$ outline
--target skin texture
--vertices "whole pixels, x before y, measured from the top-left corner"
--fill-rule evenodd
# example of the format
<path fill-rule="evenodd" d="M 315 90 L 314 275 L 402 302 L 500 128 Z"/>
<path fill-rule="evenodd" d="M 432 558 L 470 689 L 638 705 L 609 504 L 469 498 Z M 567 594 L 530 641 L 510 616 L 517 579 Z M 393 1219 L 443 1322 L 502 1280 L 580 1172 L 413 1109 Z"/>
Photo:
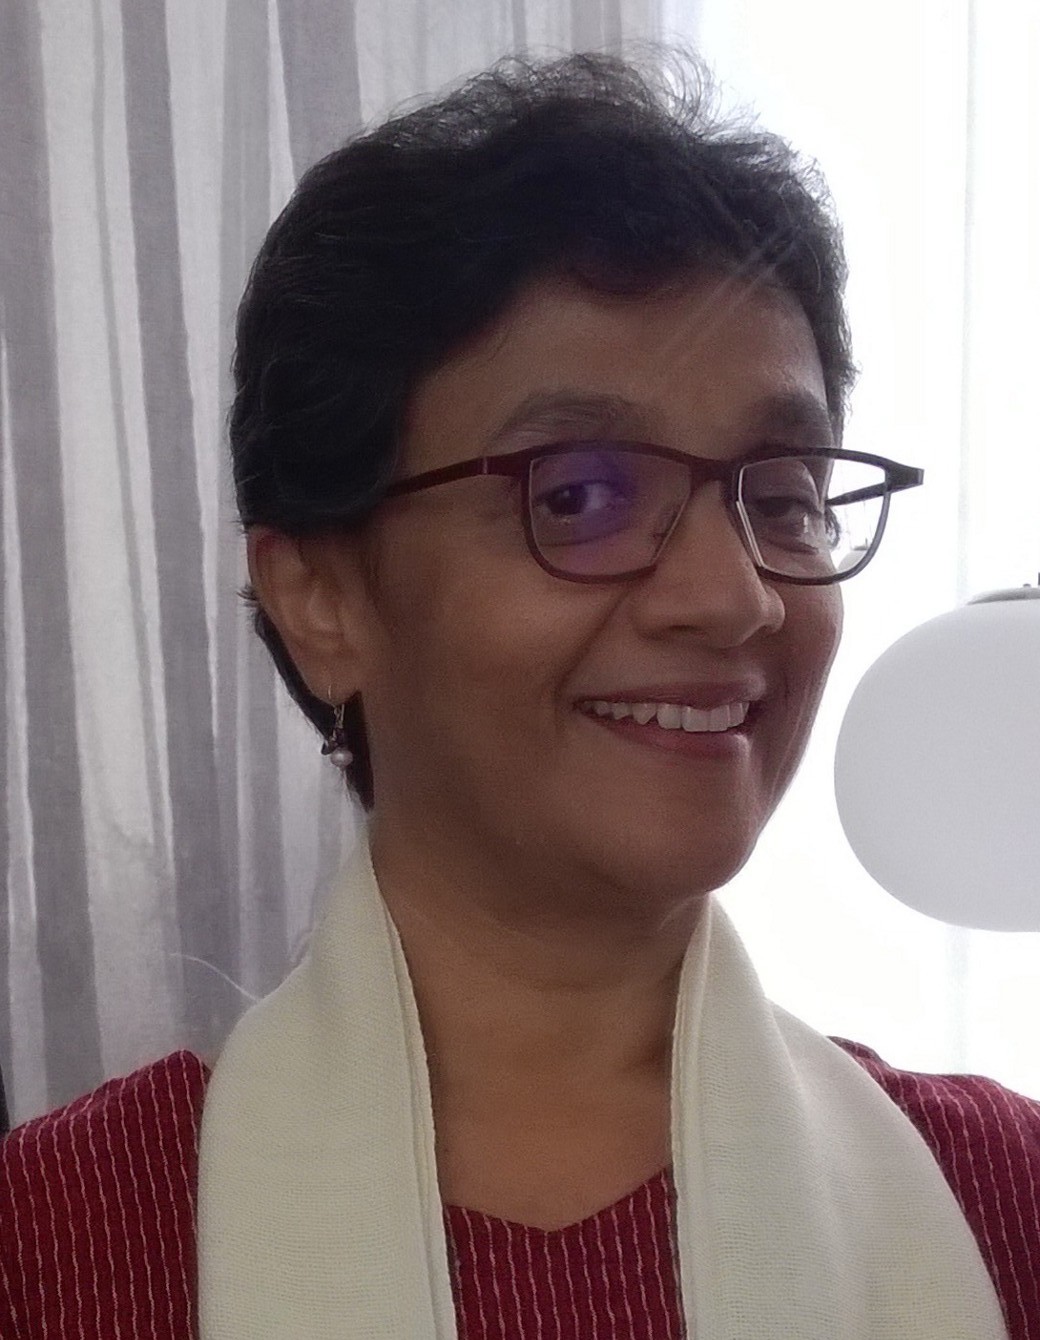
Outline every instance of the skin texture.
<path fill-rule="evenodd" d="M 360 538 L 296 542 L 259 527 L 248 536 L 253 586 L 314 693 L 342 698 L 361 690 L 372 749 L 376 801 L 370 824 L 374 866 L 409 959 L 428 1049 L 444 1185 L 466 1204 L 549 1226 L 639 1181 L 667 1160 L 669 1045 L 681 957 L 709 893 L 739 871 L 800 761 L 841 632 L 839 588 L 799 587 L 760 580 L 713 483 L 695 494 L 652 575 L 623 583 L 583 585 L 554 578 L 531 560 L 510 482 L 488 477 L 460 481 L 385 504 Z M 828 442 L 822 373 L 808 323 L 793 298 L 764 285 L 704 274 L 651 298 L 609 298 L 556 279 L 531 285 L 498 322 L 419 385 L 408 414 L 402 477 L 479 455 L 594 434 L 654 442 L 710 457 L 733 458 L 764 444 L 818 446 Z M 724 759 L 691 757 L 618 736 L 578 711 L 576 702 L 646 685 L 748 680 L 766 694 L 745 748 Z M 555 412 L 509 424 L 530 397 L 562 391 L 624 399 L 608 416 Z M 523 1199 L 524 1175 L 571 1139 L 574 1194 Z M 764 413 L 768 402 L 794 395 L 817 400 L 822 426 Z M 599 1184 L 576 1165 L 600 1131 L 600 1166 L 615 1170 Z M 477 1165 L 511 1164 L 513 1174 L 480 1178 Z"/>

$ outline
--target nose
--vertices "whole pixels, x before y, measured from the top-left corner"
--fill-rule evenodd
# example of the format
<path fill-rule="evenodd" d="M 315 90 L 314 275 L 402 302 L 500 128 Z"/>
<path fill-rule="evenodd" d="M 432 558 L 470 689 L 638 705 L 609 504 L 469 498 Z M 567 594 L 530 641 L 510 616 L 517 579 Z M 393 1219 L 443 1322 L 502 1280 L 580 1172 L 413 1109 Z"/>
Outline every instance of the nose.
<path fill-rule="evenodd" d="M 721 483 L 710 482 L 694 492 L 664 546 L 654 571 L 643 580 L 633 595 L 634 614 L 646 634 L 653 636 L 680 631 L 692 633 L 720 649 L 739 646 L 758 634 L 779 631 L 785 620 L 785 606 L 779 590 L 759 576 L 742 534 L 724 502 Z"/>

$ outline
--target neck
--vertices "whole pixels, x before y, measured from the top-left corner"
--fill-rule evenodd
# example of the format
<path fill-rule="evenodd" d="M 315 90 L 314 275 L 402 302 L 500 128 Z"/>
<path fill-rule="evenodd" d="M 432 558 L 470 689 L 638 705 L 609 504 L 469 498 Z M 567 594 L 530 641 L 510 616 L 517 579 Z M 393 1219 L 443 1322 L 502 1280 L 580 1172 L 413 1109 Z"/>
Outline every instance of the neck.
<path fill-rule="evenodd" d="M 441 842 L 406 840 L 401 832 L 372 819 L 371 838 L 373 862 L 380 889 L 402 941 L 416 995 L 434 1089 L 468 1097 L 493 1092 L 507 1102 L 536 1086 L 566 1098 L 594 1090 L 669 1086 L 671 1042 L 681 965 L 702 904 L 698 898 L 648 911 L 647 902 L 574 875 L 563 890 L 557 861 L 543 871 L 528 867 L 511 852 L 508 877 L 482 857 Z"/>

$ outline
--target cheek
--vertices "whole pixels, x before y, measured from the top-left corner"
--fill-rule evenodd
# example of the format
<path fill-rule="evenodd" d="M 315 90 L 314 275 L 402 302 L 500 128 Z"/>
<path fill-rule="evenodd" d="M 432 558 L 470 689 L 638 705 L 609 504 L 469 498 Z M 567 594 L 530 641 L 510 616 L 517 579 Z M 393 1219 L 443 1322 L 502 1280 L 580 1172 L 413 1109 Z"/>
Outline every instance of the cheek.
<path fill-rule="evenodd" d="M 793 747 L 800 755 L 812 726 L 840 640 L 843 620 L 843 605 L 839 587 L 801 588 L 793 597 L 788 597 L 785 630 L 788 640 L 785 670 L 789 724 Z"/>
<path fill-rule="evenodd" d="M 795 775 L 805 751 L 827 679 L 842 633 L 842 600 L 836 587 L 803 587 L 799 592 L 800 599 L 788 599 L 784 631 L 787 641 L 782 659 L 784 692 L 775 726 L 761 755 L 761 783 L 772 798 L 769 811 L 777 804 Z"/>
<path fill-rule="evenodd" d="M 842 635 L 844 611 L 841 587 L 836 585 L 828 588 L 820 588 L 818 594 L 820 598 L 818 639 L 821 665 L 820 675 L 824 683 L 837 652 Z"/>
<path fill-rule="evenodd" d="M 508 739 L 526 758 L 539 751 L 539 736 L 552 746 L 565 683 L 606 615 L 581 587 L 572 589 L 543 573 L 524 552 L 519 558 L 471 554 L 461 546 L 449 550 L 434 544 L 395 550 L 393 564 L 384 564 L 378 600 L 383 646 L 375 693 L 385 708 L 380 717 L 391 722 L 403 703 L 409 729 L 430 739 L 431 733 L 443 736 L 438 750 L 466 747 L 469 752 L 499 751 Z M 418 570 L 425 575 L 419 585 L 408 574 Z"/>

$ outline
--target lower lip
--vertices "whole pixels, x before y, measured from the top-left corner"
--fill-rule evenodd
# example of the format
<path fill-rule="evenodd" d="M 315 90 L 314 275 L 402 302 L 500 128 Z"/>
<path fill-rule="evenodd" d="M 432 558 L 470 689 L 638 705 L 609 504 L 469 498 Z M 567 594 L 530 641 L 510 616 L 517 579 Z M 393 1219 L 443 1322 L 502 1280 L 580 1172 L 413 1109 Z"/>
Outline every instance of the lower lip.
<path fill-rule="evenodd" d="M 618 736 L 659 750 L 697 758 L 732 759 L 743 757 L 750 747 L 749 718 L 740 726 L 717 732 L 687 732 L 680 729 L 668 730 L 653 722 L 641 725 L 629 716 L 616 721 L 611 717 L 601 717 L 581 712 L 589 721 Z"/>

